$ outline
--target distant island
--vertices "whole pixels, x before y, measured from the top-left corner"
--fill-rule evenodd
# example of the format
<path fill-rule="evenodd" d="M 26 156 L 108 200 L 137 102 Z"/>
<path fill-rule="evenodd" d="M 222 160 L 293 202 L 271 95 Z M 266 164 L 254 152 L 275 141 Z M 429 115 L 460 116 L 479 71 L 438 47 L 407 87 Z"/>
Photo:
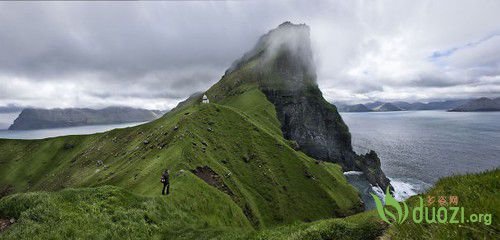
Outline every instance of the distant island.
<path fill-rule="evenodd" d="M 478 99 L 472 100 L 458 107 L 448 110 L 451 112 L 461 112 L 482 111 L 500 111 L 500 97 L 493 99 L 492 99 L 484 97 Z"/>
<path fill-rule="evenodd" d="M 47 109 L 29 108 L 23 109 L 19 116 L 15 119 L 13 124 L 9 128 L 9 130 L 28 130 L 52 128 L 90 125 L 123 123 L 134 122 L 141 122 L 153 120 L 159 118 L 164 112 L 157 110 L 140 109 L 128 107 L 108 107 L 103 109 L 75 108 L 59 109 Z"/>
<path fill-rule="evenodd" d="M 429 103 L 417 102 L 411 103 L 403 101 L 385 102 L 378 101 L 361 104 L 355 104 L 351 105 L 343 103 L 334 103 L 334 104 L 340 112 L 375 112 L 398 111 L 409 111 L 432 110 L 445 110 L 453 112 L 483 111 L 500 111 L 500 97 L 492 99 L 484 97 L 476 99 L 464 99 L 428 102 Z"/>

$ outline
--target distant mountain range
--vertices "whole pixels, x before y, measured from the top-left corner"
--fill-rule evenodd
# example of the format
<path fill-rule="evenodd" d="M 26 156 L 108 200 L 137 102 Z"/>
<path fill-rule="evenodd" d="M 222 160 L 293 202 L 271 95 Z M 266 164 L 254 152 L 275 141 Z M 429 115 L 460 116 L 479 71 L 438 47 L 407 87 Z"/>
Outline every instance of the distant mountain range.
<path fill-rule="evenodd" d="M 452 100 L 428 102 L 429 103 L 417 102 L 411 103 L 403 101 L 387 102 L 376 101 L 363 104 L 357 104 L 351 105 L 340 103 L 334 103 L 340 112 L 369 112 L 376 111 L 380 112 L 385 111 L 404 111 L 427 110 L 438 110 L 461 111 L 500 111 L 500 98 L 491 99 L 487 98 L 479 98 L 477 99 L 466 99 Z"/>
<path fill-rule="evenodd" d="M 106 124 L 149 121 L 160 117 L 164 113 L 163 111 L 132 108 L 128 107 L 109 107 L 97 110 L 93 109 L 85 108 L 49 109 L 45 109 L 29 108 L 23 109 L 19 116 L 15 119 L 13 124 L 9 128 L 9 130 L 30 130 L 39 129 L 78 126 L 89 125 Z"/>
<path fill-rule="evenodd" d="M 383 103 L 383 104 L 372 109 L 374 111 L 402 111 L 402 109 L 398 107 L 391 103 Z"/>
<path fill-rule="evenodd" d="M 484 97 L 478 99 L 472 100 L 458 107 L 449 110 L 449 111 L 456 112 L 460 112 L 479 111 L 500 111 L 500 97 L 498 98 L 492 99 Z"/>
<path fill-rule="evenodd" d="M 373 111 L 366 106 L 362 104 L 356 104 L 354 105 L 337 105 L 339 111 L 348 112 L 368 112 Z"/>

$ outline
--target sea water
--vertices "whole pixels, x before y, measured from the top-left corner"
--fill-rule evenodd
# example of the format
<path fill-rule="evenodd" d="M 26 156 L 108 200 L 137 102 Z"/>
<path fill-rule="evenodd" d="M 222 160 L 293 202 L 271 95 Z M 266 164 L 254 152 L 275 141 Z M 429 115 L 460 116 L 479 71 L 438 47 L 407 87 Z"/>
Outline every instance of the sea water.
<path fill-rule="evenodd" d="M 395 189 L 397 199 L 402 200 L 424 191 L 430 187 L 440 178 L 457 174 L 470 173 L 475 173 L 500 167 L 500 112 L 457 112 L 435 111 L 402 111 L 394 112 L 340 113 L 351 132 L 353 147 L 357 153 L 363 154 L 371 150 L 375 150 L 381 159 L 382 169 L 390 179 Z M 360 179 L 358 175 L 351 173 L 345 173 L 352 183 Z M 372 189 L 369 191 L 381 194 L 381 189 Z M 367 186 L 363 189 L 368 192 Z"/>

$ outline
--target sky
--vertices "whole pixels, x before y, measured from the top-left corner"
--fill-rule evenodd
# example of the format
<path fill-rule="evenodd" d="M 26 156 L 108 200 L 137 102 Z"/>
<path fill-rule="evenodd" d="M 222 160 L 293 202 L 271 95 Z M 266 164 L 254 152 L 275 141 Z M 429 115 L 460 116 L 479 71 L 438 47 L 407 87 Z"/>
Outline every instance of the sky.
<path fill-rule="evenodd" d="M 259 37 L 285 21 L 309 24 L 319 86 L 328 101 L 358 103 L 378 100 L 387 101 L 403 100 L 413 102 L 479 97 L 500 97 L 500 1 L 493 0 L 455 1 L 290 1 L 238 1 L 100 2 L 0 2 L 0 106 L 15 105 L 47 108 L 66 107 L 82 107 L 99 108 L 118 105 L 154 109 L 168 109 L 195 92 L 204 91 L 219 80 L 231 63 L 253 47 Z"/>

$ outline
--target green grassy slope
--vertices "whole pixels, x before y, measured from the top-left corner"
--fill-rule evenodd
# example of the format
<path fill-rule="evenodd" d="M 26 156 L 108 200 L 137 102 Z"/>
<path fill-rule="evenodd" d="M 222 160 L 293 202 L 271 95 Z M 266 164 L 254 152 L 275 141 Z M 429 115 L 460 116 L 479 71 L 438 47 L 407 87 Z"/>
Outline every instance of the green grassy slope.
<path fill-rule="evenodd" d="M 167 198 L 160 196 L 147 197 L 134 194 L 117 187 L 109 186 L 90 188 L 67 189 L 56 192 L 35 192 L 16 194 L 0 199 L 0 215 L 17 218 L 17 222 L 6 231 L 0 234 L 1 239 L 147 239 L 152 237 L 174 239 L 192 239 L 209 238 L 230 230 L 245 233 L 252 229 L 239 207 L 231 201 L 229 197 L 215 189 L 206 189 L 203 182 L 190 174 L 186 173 L 178 177 L 179 181 L 174 184 L 175 193 Z M 183 190 L 188 187 L 190 191 Z"/>
<path fill-rule="evenodd" d="M 459 201 L 457 207 L 464 207 L 466 216 L 472 213 L 477 214 L 492 214 L 491 224 L 487 225 L 480 223 L 471 223 L 423 224 L 416 224 L 412 221 L 407 221 L 400 225 L 392 225 L 384 237 L 388 239 L 497 239 L 500 234 L 500 169 L 490 171 L 478 174 L 469 174 L 444 178 L 438 181 L 434 187 L 427 192 L 421 195 L 424 199 L 424 205 L 427 205 L 426 196 L 458 196 Z M 415 196 L 406 201 L 409 206 L 418 206 L 419 196 Z M 437 204 L 433 206 L 440 207 Z"/>
<path fill-rule="evenodd" d="M 382 232 L 386 229 L 387 225 L 381 221 L 376 213 L 372 211 L 357 214 L 343 219 L 339 218 L 315 221 L 310 223 L 297 223 L 251 233 L 245 236 L 246 239 L 258 239 L 277 240 L 281 239 L 294 240 L 316 240 L 339 239 L 376 239 L 384 233 Z"/>
<path fill-rule="evenodd" d="M 185 192 L 167 198 L 160 196 L 141 196 L 129 192 L 121 188 L 112 186 L 105 187 L 69 189 L 56 192 L 35 192 L 16 194 L 7 197 L 0 200 L 0 214 L 15 217 L 18 222 L 0 235 L 1 239 L 165 239 L 326 239 L 374 239 L 382 234 L 385 226 L 372 212 L 364 213 L 343 219 L 330 219 L 307 223 L 296 222 L 292 224 L 255 232 L 245 221 L 239 221 L 240 209 L 233 205 L 225 206 L 227 196 L 218 194 L 216 190 L 196 194 Z M 189 200 L 189 197 L 201 199 L 197 205 L 182 208 L 182 202 Z M 180 177 L 199 187 L 199 183 L 194 183 L 190 181 L 198 181 L 187 174 Z M 220 211 L 217 215 L 213 211 Z M 210 201 L 210 205 L 205 204 Z"/>
<path fill-rule="evenodd" d="M 500 214 L 500 184 L 500 168 L 482 173 L 461 175 L 443 178 L 433 187 L 423 194 L 412 197 L 405 202 L 411 207 L 418 206 L 419 196 L 423 196 L 425 202 L 426 196 L 459 196 L 459 202 L 457 206 L 465 208 L 465 217 L 472 213 L 487 213 L 492 215 L 490 224 L 477 223 L 441 224 L 415 224 L 410 218 L 402 224 L 388 225 L 382 222 L 375 210 L 361 213 L 342 219 L 332 219 L 316 221 L 311 223 L 301 223 L 288 225 L 252 233 L 250 236 L 260 239 L 378 239 L 494 239 L 498 239 L 500 232 L 499 218 Z"/>
<path fill-rule="evenodd" d="M 1 239 L 47 239 L 87 238 L 100 239 L 137 238 L 160 239 L 325 239 L 376 239 L 386 232 L 382 239 L 495 239 L 499 232 L 498 217 L 498 181 L 500 169 L 484 173 L 450 177 L 443 179 L 425 195 L 450 195 L 460 191 L 460 205 L 466 208 L 468 213 L 493 213 L 492 224 L 487 226 L 470 223 L 457 225 L 451 224 L 437 224 L 427 225 L 413 224 L 408 221 L 401 225 L 388 226 L 382 222 L 375 211 L 366 212 L 343 218 L 321 220 L 308 223 L 298 222 L 255 231 L 243 217 L 240 209 L 230 201 L 228 196 L 215 189 L 203 189 L 203 182 L 188 172 L 180 174 L 174 188 L 177 193 L 166 198 L 161 196 L 141 196 L 117 187 L 108 186 L 93 188 L 68 189 L 56 192 L 33 192 L 16 194 L 0 199 L 0 216 L 9 216 L 17 218 L 17 223 L 0 235 Z M 197 205 L 187 204 L 193 198 L 198 198 Z M 414 206 L 416 196 L 407 202 Z M 200 191 L 186 191 L 192 189 Z"/>
<path fill-rule="evenodd" d="M 225 227 L 224 221 L 238 222 L 243 229 L 263 228 L 298 221 L 307 221 L 353 214 L 361 209 L 361 204 L 357 191 L 347 183 L 338 165 L 319 162 L 292 148 L 293 144 L 282 137 L 274 107 L 257 88 L 249 85 L 239 93 L 225 99 L 218 104 L 189 104 L 153 122 L 134 127 L 85 136 L 70 136 L 39 140 L 0 140 L 0 189 L 9 189 L 13 192 L 54 191 L 66 188 L 93 187 L 108 185 L 118 186 L 142 197 L 157 197 L 162 189 L 159 179 L 162 170 L 167 166 L 171 171 L 172 193 L 167 199 L 183 199 L 172 203 L 172 207 L 189 216 L 207 215 L 214 220 L 205 228 Z M 206 165 L 217 173 L 230 193 L 225 193 L 199 179 L 190 171 Z M 209 212 L 198 211 L 200 203 L 213 209 Z M 173 226 L 179 230 L 193 228 L 189 225 L 180 224 Z M 213 192 L 218 193 L 209 199 L 201 194 Z M 229 219 L 226 213 L 229 208 L 233 215 Z M 194 225 L 206 225 L 202 219 Z M 215 206 L 228 207 L 224 211 Z"/>

